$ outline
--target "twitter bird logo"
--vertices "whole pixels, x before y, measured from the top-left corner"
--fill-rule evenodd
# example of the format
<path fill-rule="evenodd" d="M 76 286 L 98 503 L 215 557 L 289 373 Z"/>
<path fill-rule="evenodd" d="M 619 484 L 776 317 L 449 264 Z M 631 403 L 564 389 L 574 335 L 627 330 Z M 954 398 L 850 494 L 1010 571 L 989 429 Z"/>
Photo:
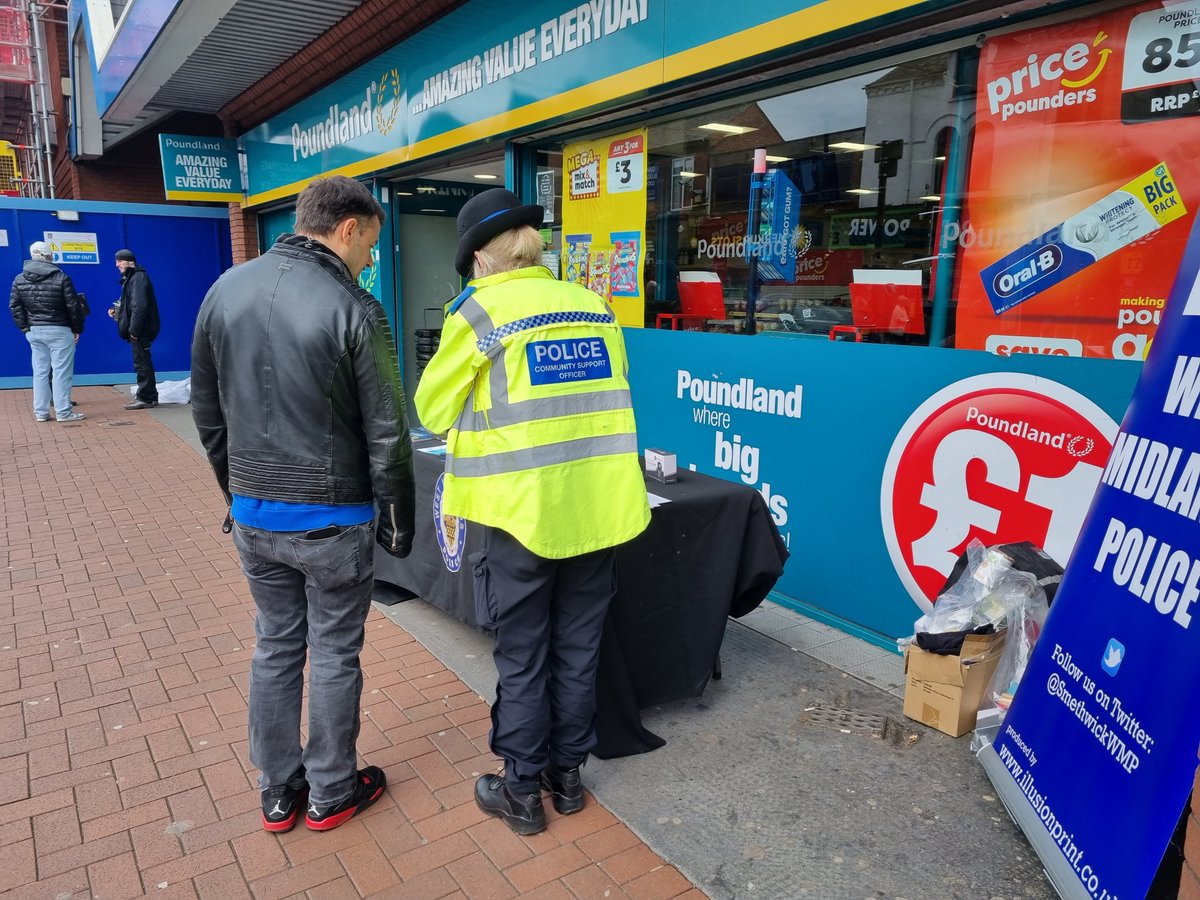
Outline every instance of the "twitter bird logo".
<path fill-rule="evenodd" d="M 1113 637 L 1109 642 L 1101 662 L 1101 666 L 1105 672 L 1112 676 L 1116 675 L 1122 663 L 1126 650 L 1123 644 Z"/>

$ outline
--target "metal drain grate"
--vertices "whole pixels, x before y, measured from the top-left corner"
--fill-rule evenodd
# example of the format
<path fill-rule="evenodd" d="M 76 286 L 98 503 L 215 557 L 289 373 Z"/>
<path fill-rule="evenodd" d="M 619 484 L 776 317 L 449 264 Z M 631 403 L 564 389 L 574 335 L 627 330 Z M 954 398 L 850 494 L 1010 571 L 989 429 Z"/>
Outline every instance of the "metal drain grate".
<path fill-rule="evenodd" d="M 111 427 L 130 426 L 134 424 L 132 421 L 119 420 L 117 421 L 113 421 L 106 423 Z"/>
<path fill-rule="evenodd" d="M 807 720 L 814 724 L 857 732 L 879 734 L 883 732 L 887 719 L 884 715 L 863 713 L 848 709 L 816 707 L 806 711 Z"/>

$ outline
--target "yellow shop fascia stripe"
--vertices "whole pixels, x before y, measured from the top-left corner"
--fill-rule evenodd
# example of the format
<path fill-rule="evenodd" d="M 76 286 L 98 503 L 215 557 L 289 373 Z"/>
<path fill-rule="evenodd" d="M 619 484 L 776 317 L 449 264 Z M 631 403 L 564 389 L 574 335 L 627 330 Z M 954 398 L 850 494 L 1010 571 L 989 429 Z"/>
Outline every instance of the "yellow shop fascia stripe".
<path fill-rule="evenodd" d="M 184 201 L 203 201 L 229 203 L 243 203 L 243 194 L 239 192 L 226 192 L 180 191 L 166 191 L 166 199 Z"/>
<path fill-rule="evenodd" d="M 692 76 L 709 69 L 718 68 L 796 43 L 859 24 L 868 20 L 899 12 L 920 4 L 923 0 L 894 0 L 890 2 L 854 2 L 850 0 L 827 0 L 814 6 L 681 52 L 664 59 L 664 84 Z"/>
<path fill-rule="evenodd" d="M 926 0 L 893 0 L 889 2 L 857 2 L 853 0 L 828 0 L 822 3 L 754 27 L 523 106 L 451 130 L 447 132 L 247 197 L 245 205 L 254 206 L 296 195 L 315 178 L 336 174 L 355 177 L 395 166 L 500 134 L 511 132 L 693 75 L 843 28 L 920 5 Z"/>

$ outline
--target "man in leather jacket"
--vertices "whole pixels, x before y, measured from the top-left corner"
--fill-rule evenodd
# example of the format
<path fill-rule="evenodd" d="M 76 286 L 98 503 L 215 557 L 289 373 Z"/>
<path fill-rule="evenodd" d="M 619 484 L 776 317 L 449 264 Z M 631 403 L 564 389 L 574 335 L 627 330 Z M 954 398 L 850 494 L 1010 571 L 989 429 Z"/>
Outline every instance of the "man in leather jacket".
<path fill-rule="evenodd" d="M 231 505 L 229 527 L 257 608 L 257 644 L 251 665 L 248 714 L 250 759 L 261 771 L 263 826 L 270 831 L 290 831 L 307 801 L 306 826 L 317 831 L 335 828 L 379 799 L 387 781 L 378 766 L 356 769 L 362 676 L 359 660 L 373 585 L 373 543 L 399 558 L 410 553 L 414 523 L 414 482 L 406 406 L 392 334 L 382 305 L 355 281 L 370 261 L 385 211 L 365 187 L 349 178 L 334 176 L 313 182 L 298 196 L 295 234 L 282 235 L 266 254 L 227 271 L 209 291 L 198 314 L 192 345 L 191 400 L 194 419 L 219 485 Z M 300 746 L 300 720 L 306 652 L 310 663 L 307 745 Z"/>
<path fill-rule="evenodd" d="M 69 276 L 52 262 L 53 254 L 50 245 L 42 240 L 30 245 L 30 257 L 14 280 L 11 288 L 10 309 L 15 324 L 24 332 L 32 353 L 34 419 L 39 422 L 49 421 L 51 401 L 58 421 L 78 421 L 87 417 L 72 410 L 71 394 L 76 343 L 84 327 L 85 307 Z"/>
<path fill-rule="evenodd" d="M 123 408 L 129 410 L 152 408 L 158 404 L 156 377 L 150 350 L 151 344 L 158 335 L 160 327 L 159 313 L 153 286 L 145 269 L 137 264 L 134 253 L 126 248 L 115 253 L 115 264 L 121 272 L 122 293 L 120 299 L 109 312 L 117 324 L 119 336 L 130 344 L 137 385 L 136 397 Z"/>

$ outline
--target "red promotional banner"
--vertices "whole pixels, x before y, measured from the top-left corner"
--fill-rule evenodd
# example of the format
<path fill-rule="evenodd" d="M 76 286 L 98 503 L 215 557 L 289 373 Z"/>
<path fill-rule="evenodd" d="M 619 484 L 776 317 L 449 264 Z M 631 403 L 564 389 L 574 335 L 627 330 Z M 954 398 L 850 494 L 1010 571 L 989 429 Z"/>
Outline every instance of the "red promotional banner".
<path fill-rule="evenodd" d="M 987 40 L 981 55 L 975 133 L 963 219 L 945 226 L 961 248 L 957 279 L 957 346 L 1007 354 L 1016 352 L 1142 360 L 1150 346 L 1200 200 L 1200 159 L 1187 135 L 1200 132 L 1200 92 L 1192 78 L 1200 75 L 1200 1 L 1166 6 L 1151 2 L 1073 22 Z"/>

